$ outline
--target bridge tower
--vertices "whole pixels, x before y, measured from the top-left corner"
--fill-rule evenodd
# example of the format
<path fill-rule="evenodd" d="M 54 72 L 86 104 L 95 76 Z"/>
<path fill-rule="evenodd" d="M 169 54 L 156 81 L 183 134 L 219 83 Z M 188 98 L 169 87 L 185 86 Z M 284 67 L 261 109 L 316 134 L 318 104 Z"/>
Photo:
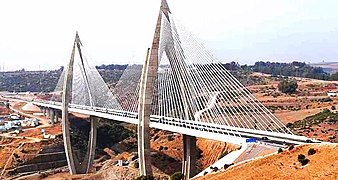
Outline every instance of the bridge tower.
<path fill-rule="evenodd" d="M 154 35 L 151 49 L 149 58 L 149 48 L 148 50 L 146 60 L 142 71 L 141 80 L 139 100 L 139 108 L 138 113 L 139 117 L 138 132 L 138 149 L 140 160 L 140 175 L 148 175 L 152 174 L 151 164 L 149 131 L 150 117 L 152 107 L 152 98 L 154 90 L 154 85 L 157 78 L 157 74 L 159 65 L 159 54 L 162 18 L 165 18 L 169 21 L 170 10 L 166 0 L 162 0 Z M 184 153 L 182 161 L 182 172 L 187 180 L 188 179 L 196 174 L 195 162 L 196 154 L 196 137 L 189 136 L 187 135 L 183 135 L 183 143 Z M 187 89 L 183 78 L 179 71 L 183 71 L 186 69 L 178 69 L 180 70 L 172 73 L 174 77 L 180 85 L 180 91 L 182 94 L 182 99 L 185 109 L 184 115 L 186 119 L 192 119 L 193 117 L 188 104 L 188 98 L 185 96 Z M 169 61 L 174 64 L 178 67 L 184 67 L 176 64 L 183 63 L 171 52 L 167 48 L 166 53 L 171 54 Z M 168 46 L 173 47 L 173 40 L 170 40 Z"/>
<path fill-rule="evenodd" d="M 69 113 L 68 109 L 72 98 L 72 91 L 74 63 L 74 57 L 77 49 L 79 55 L 84 73 L 83 75 L 90 100 L 91 100 L 91 93 L 89 88 L 88 79 L 84 66 L 84 62 L 81 50 L 82 43 L 81 42 L 78 33 L 76 33 L 70 60 L 68 65 L 65 71 L 65 75 L 63 84 L 62 99 L 62 128 L 64 144 L 65 152 L 69 170 L 71 174 L 80 174 L 89 173 L 91 169 L 95 153 L 96 142 L 97 130 L 97 118 L 93 116 L 90 116 L 90 123 L 91 125 L 87 150 L 87 152 L 83 161 L 79 163 L 79 159 L 75 156 L 71 142 L 70 135 L 70 128 Z M 90 101 L 91 105 L 92 107 L 92 101 Z"/>

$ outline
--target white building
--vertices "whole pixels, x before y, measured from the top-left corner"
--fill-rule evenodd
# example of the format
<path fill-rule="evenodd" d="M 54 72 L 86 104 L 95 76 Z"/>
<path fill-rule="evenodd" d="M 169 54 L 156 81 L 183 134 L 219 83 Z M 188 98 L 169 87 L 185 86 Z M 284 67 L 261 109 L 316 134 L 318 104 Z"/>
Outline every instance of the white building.
<path fill-rule="evenodd" d="M 334 91 L 331 91 L 326 94 L 330 97 L 337 97 L 338 96 L 338 92 Z"/>

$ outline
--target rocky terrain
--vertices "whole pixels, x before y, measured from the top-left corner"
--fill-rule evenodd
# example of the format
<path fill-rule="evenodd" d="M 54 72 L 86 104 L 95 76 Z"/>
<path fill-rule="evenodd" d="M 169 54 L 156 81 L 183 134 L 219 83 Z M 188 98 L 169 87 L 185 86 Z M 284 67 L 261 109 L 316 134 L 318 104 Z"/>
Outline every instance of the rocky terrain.
<path fill-rule="evenodd" d="M 238 164 L 220 172 L 207 175 L 196 179 L 197 180 L 213 180 L 226 179 L 233 180 L 256 179 L 333 179 L 338 179 L 338 166 L 336 162 L 338 161 L 338 144 L 320 144 L 318 145 L 304 145 L 296 147 L 291 150 L 284 149 L 282 153 L 275 154 L 243 163 Z M 298 155 L 303 154 L 308 161 L 306 165 L 302 165 L 299 161 Z M 309 150 L 314 148 L 315 152 L 313 155 L 309 155 Z"/>

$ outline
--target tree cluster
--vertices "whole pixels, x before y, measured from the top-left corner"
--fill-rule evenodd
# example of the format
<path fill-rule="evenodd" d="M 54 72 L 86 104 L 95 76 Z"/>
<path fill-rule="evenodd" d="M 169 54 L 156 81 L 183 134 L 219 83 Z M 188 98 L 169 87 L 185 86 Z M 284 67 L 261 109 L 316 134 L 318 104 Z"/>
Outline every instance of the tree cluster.
<path fill-rule="evenodd" d="M 314 67 L 307 64 L 303 62 L 297 62 L 295 61 L 291 63 L 266 62 L 258 61 L 260 62 L 257 62 L 252 66 L 251 67 L 254 72 L 259 72 L 269 74 L 271 74 L 275 76 L 279 75 L 282 76 L 288 76 L 301 77 L 317 79 L 325 80 L 329 80 L 330 78 L 330 74 L 325 72 L 324 71 L 321 67 Z"/>
<path fill-rule="evenodd" d="M 291 94 L 295 92 L 296 92 L 296 91 L 298 87 L 297 81 L 293 80 L 285 80 L 287 79 L 283 80 L 278 84 L 278 87 L 279 91 L 280 91 L 287 94 Z"/>

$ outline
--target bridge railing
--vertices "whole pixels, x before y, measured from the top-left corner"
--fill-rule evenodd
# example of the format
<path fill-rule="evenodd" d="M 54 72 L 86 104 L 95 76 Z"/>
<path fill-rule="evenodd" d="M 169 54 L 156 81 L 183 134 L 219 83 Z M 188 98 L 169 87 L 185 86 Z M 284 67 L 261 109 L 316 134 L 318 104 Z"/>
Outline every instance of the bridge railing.
<path fill-rule="evenodd" d="M 292 143 L 296 144 L 313 142 L 315 141 L 303 136 L 298 136 L 293 134 L 275 133 L 277 132 L 262 131 L 250 129 L 246 129 L 237 127 L 233 127 L 224 125 L 214 124 L 206 122 L 202 122 L 190 120 L 184 120 L 175 118 L 152 115 L 150 119 L 151 123 L 159 123 L 168 126 L 183 127 L 181 128 L 196 130 L 204 132 L 208 132 L 218 134 L 248 138 L 254 137 L 256 138 L 279 142 Z M 134 112 L 131 112 L 106 108 L 85 106 L 82 105 L 70 104 L 70 108 L 80 109 L 87 111 L 92 111 L 105 114 L 110 114 L 115 116 L 128 118 L 136 122 L 133 124 L 137 124 L 138 114 Z M 61 102 L 45 101 L 34 101 L 42 105 L 51 105 L 56 106 L 61 108 Z"/>

